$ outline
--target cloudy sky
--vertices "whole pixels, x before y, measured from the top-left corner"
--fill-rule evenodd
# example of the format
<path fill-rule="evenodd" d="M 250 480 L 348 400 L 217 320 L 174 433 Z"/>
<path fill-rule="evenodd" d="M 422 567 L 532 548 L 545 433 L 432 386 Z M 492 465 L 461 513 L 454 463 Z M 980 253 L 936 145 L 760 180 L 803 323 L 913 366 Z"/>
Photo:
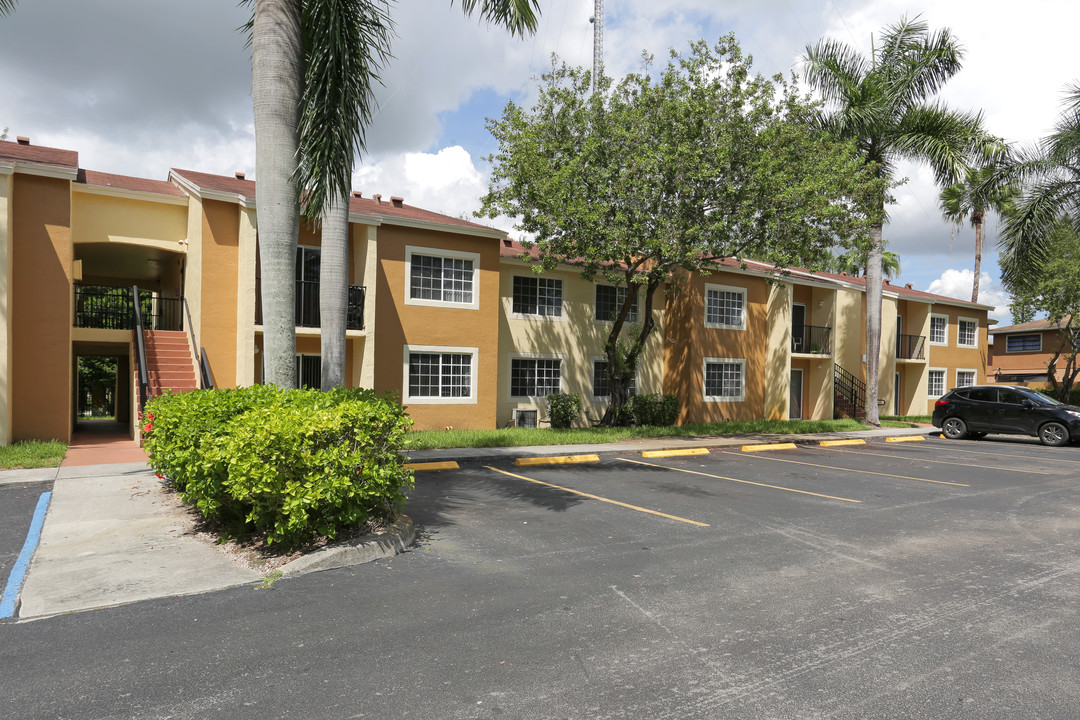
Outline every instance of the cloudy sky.
<path fill-rule="evenodd" d="M 250 56 L 238 31 L 249 10 L 232 0 L 187 0 L 181 3 L 116 0 L 22 0 L 14 14 L 0 21 L 0 128 L 8 128 L 8 137 L 29 136 L 33 143 L 78 151 L 83 168 L 159 179 L 173 167 L 227 174 L 240 170 L 256 176 L 250 90 Z M 950 27 L 966 48 L 964 68 L 942 95 L 957 109 L 982 110 L 989 131 L 1015 142 L 1031 143 L 1048 132 L 1057 117 L 1064 85 L 1080 79 L 1075 63 L 1075 30 L 1080 24 L 1080 4 L 1065 0 L 1028 0 L 1020 5 L 999 0 L 643 0 L 605 0 L 605 70 L 616 77 L 638 68 L 643 49 L 662 57 L 668 47 L 685 48 L 690 41 L 734 32 L 762 73 L 791 72 L 807 45 L 829 35 L 869 52 L 872 33 L 906 15 L 922 14 L 932 28 Z M 448 0 L 399 0 L 393 8 L 398 34 L 379 95 L 380 110 L 368 134 L 368 152 L 356 169 L 354 188 L 368 194 L 401 195 L 408 203 L 456 216 L 472 213 L 487 186 L 488 167 L 482 158 L 496 149 L 483 120 L 498 115 L 508 99 L 527 103 L 553 52 L 570 63 L 591 64 L 593 0 L 541 0 L 544 14 L 537 35 L 521 40 L 467 18 Z M 910 181 L 899 190 L 885 234 L 889 248 L 902 256 L 902 280 L 924 290 L 970 299 L 974 232 L 967 226 L 953 234 L 937 210 L 937 192 L 926 169 L 907 165 L 900 170 Z M 991 218 L 980 301 L 999 306 L 996 318 L 1008 322 L 1007 299 L 999 288 L 996 252 L 997 219 Z"/>

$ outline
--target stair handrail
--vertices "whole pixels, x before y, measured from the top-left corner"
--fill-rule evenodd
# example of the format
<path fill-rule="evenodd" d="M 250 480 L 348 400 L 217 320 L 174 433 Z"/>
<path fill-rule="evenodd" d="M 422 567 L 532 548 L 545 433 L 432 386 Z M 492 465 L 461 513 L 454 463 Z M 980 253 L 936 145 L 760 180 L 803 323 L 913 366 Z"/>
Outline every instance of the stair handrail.
<path fill-rule="evenodd" d="M 187 332 L 191 345 L 193 354 L 196 356 L 196 361 L 199 365 L 200 385 L 201 389 L 213 389 L 215 385 L 205 348 L 199 346 L 194 331 L 194 324 L 191 318 L 190 309 L 186 297 L 181 297 L 182 302 L 187 321 Z M 195 354 L 201 351 L 201 355 Z"/>
<path fill-rule="evenodd" d="M 834 386 L 839 394 L 851 403 L 854 411 L 863 406 L 866 387 L 863 381 L 838 364 L 834 364 Z"/>
<path fill-rule="evenodd" d="M 134 333 L 136 345 L 137 362 L 139 374 L 139 412 L 141 413 L 145 408 L 149 393 L 149 381 L 143 323 L 139 300 L 140 296 L 138 286 L 133 284 L 132 289 L 133 295 Z"/>

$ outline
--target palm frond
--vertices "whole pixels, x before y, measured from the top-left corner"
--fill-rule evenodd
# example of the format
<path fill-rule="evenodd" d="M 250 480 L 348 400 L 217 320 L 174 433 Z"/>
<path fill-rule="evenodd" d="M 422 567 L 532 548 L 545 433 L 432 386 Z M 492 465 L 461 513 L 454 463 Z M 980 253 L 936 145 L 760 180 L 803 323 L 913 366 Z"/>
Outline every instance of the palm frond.
<path fill-rule="evenodd" d="M 801 65 L 804 78 L 821 96 L 828 103 L 846 104 L 846 101 L 858 95 L 860 86 L 867 74 L 866 59 L 853 48 L 843 43 L 828 39 L 823 39 L 814 46 L 807 46 Z"/>
<path fill-rule="evenodd" d="M 15 11 L 16 0 L 0 0 L 0 17 L 5 16 Z"/>
<path fill-rule="evenodd" d="M 481 19 L 506 27 L 514 35 L 522 35 L 535 33 L 540 12 L 539 0 L 461 0 L 461 5 L 466 15 L 471 15 L 478 10 Z"/>
<path fill-rule="evenodd" d="M 1064 215 L 1063 209 L 1070 206 L 1075 208 L 1078 189 L 1076 183 L 1050 180 L 1032 186 L 1011 213 L 1007 214 L 999 238 L 1000 261 L 1003 279 L 1007 282 L 1016 282 L 1026 274 L 1036 271 L 1046 257 L 1048 240 L 1055 227 Z"/>
<path fill-rule="evenodd" d="M 948 185 L 957 182 L 965 170 L 974 145 L 983 132 L 981 115 L 954 111 L 940 104 L 913 106 L 903 117 L 891 135 L 893 151 L 899 156 L 918 161 L 925 161 L 931 168 L 939 185 Z"/>

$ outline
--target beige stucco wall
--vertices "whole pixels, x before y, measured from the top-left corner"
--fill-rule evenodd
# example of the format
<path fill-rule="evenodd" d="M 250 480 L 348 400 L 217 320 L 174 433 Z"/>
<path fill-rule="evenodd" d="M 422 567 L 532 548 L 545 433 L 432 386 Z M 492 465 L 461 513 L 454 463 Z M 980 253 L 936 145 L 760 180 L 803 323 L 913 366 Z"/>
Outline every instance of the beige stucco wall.
<path fill-rule="evenodd" d="M 513 357 L 559 357 L 562 361 L 562 392 L 580 394 L 582 401 L 583 415 L 578 424 L 594 423 L 603 416 L 609 401 L 593 396 L 593 362 L 605 360 L 604 345 L 611 329 L 612 323 L 597 321 L 595 317 L 596 283 L 582 279 L 578 271 L 566 269 L 545 273 L 542 277 L 562 280 L 562 315 L 557 318 L 513 314 L 513 277 L 534 275 L 531 266 L 519 261 L 503 258 L 500 267 L 499 292 L 499 336 L 497 388 L 497 423 L 500 428 L 512 421 L 514 409 L 537 409 L 539 418 L 547 417 L 547 401 L 541 397 L 532 398 L 510 397 L 511 361 Z M 655 325 L 639 360 L 637 376 L 638 394 L 663 392 L 663 382 L 664 292 L 659 287 L 653 297 L 653 317 Z M 639 317 L 643 318 L 645 299 L 643 289 L 638 298 Z M 625 325 L 622 337 L 627 340 L 633 326 Z"/>
<path fill-rule="evenodd" d="M 791 351 L 791 334 L 793 287 L 787 283 L 775 283 L 768 286 L 767 305 L 765 364 L 765 388 L 764 415 L 766 419 L 775 420 L 788 419 L 790 410 L 790 379 L 792 366 Z"/>
<path fill-rule="evenodd" d="M 235 385 L 238 387 L 249 386 L 255 383 L 255 319 L 257 225 L 254 210 L 242 206 L 239 210 L 239 218 L 236 263 L 236 284 L 237 288 L 236 321 Z"/>
<path fill-rule="evenodd" d="M 174 253 L 187 235 L 187 209 L 185 205 L 112 196 L 94 192 L 77 191 L 72 193 L 72 242 L 77 243 L 125 243 L 160 248 Z"/>

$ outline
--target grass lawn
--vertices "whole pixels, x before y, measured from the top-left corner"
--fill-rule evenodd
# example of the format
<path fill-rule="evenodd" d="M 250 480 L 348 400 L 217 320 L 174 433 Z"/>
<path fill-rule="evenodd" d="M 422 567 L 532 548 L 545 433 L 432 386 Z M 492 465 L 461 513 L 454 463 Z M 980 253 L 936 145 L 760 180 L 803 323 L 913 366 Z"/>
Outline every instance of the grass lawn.
<path fill-rule="evenodd" d="M 912 427 L 918 424 L 931 424 L 931 415 L 923 415 L 921 416 L 883 416 L 880 418 L 882 427 Z"/>
<path fill-rule="evenodd" d="M 55 441 L 23 441 L 0 447 L 0 469 L 46 468 L 59 466 L 66 452 L 68 446 L 64 443 Z"/>
<path fill-rule="evenodd" d="M 630 438 L 708 436 L 759 433 L 794 434 L 867 430 L 867 426 L 855 420 L 801 420 L 779 421 L 758 420 L 664 426 L 652 426 L 612 428 L 596 427 L 561 429 L 539 428 L 535 429 L 509 428 L 494 430 L 433 430 L 412 432 L 409 437 L 409 449 L 468 448 L 604 443 Z"/>

